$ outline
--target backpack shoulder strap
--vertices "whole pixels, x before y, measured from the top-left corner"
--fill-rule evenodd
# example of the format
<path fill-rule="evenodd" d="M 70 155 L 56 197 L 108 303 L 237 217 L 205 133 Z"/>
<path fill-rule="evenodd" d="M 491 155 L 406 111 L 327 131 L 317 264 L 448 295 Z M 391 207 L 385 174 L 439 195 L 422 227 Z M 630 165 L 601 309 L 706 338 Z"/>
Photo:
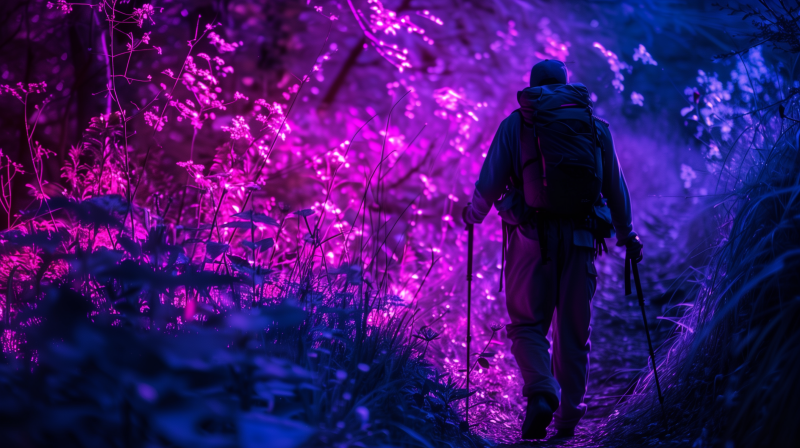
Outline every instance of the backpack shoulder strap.
<path fill-rule="evenodd" d="M 602 168 L 603 168 L 602 164 L 605 162 L 606 150 L 604 140 L 601 136 L 601 132 L 608 132 L 610 126 L 609 122 L 597 116 L 593 116 L 594 120 L 595 134 L 595 138 L 598 146 L 600 150 L 600 169 L 601 177 L 600 175 L 601 182 L 604 182 L 603 172 Z M 596 122 L 601 123 L 598 127 Z"/>
<path fill-rule="evenodd" d="M 518 135 L 519 143 L 519 152 L 520 174 L 523 167 L 520 165 L 523 163 L 522 158 L 522 144 L 523 140 L 522 136 L 522 132 L 524 132 L 525 121 L 520 108 L 517 108 L 514 112 L 518 113 L 520 120 L 520 134 Z M 511 175 L 511 183 L 514 187 L 519 189 L 523 188 L 522 179 L 517 176 L 513 169 Z"/>
<path fill-rule="evenodd" d="M 599 137 L 597 126 L 597 121 L 605 122 L 603 120 L 593 114 L 593 109 L 591 105 L 586 108 L 589 115 L 593 135 L 596 169 L 596 175 L 602 185 L 604 177 L 603 176 L 603 171 L 604 149 Z"/>
<path fill-rule="evenodd" d="M 595 129 L 595 137 L 601 149 L 603 156 L 605 156 L 605 147 L 603 141 L 601 137 L 602 128 L 605 128 L 605 131 L 608 132 L 610 126 L 609 122 L 597 116 L 592 115 L 594 121 L 593 125 Z M 596 126 L 598 121 L 602 126 Z"/>
<path fill-rule="evenodd" d="M 542 169 L 542 182 L 544 187 L 547 187 L 546 162 L 544 157 L 536 130 L 536 126 L 535 122 L 532 122 L 530 128 L 532 129 L 533 139 L 533 143 L 541 161 Z M 520 129 L 520 151 L 522 151 L 522 144 L 523 140 L 522 135 L 526 126 L 525 121 L 520 109 L 515 110 L 519 112 L 521 120 Z M 522 169 L 534 161 L 535 157 L 532 157 L 523 163 Z M 536 116 L 539 111 L 534 111 L 534 119 Z"/>

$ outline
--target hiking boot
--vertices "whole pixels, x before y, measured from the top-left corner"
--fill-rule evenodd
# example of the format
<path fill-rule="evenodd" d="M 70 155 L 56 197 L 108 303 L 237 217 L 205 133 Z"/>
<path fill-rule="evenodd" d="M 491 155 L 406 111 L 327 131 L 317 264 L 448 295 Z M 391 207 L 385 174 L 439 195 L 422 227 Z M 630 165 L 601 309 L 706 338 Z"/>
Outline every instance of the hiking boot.
<path fill-rule="evenodd" d="M 544 439 L 547 435 L 547 428 L 553 417 L 553 410 L 543 395 L 537 395 L 529 397 L 526 412 L 526 416 L 522 426 L 522 439 Z"/>
<path fill-rule="evenodd" d="M 557 429 L 557 433 L 550 439 L 564 439 L 573 438 L 575 435 L 575 428 L 573 427 L 571 428 L 563 428 Z"/>

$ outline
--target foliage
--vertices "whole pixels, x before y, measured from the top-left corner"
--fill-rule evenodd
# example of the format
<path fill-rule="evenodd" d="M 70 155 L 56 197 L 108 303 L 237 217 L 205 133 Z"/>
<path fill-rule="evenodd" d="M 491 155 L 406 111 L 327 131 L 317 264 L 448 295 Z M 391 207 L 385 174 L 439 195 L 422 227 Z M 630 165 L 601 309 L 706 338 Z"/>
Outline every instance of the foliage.
<path fill-rule="evenodd" d="M 637 227 L 671 235 L 677 224 L 655 217 L 664 210 L 686 212 L 692 204 L 650 206 L 648 195 L 701 193 L 703 174 L 683 150 L 685 141 L 667 140 L 651 151 L 652 137 L 641 131 L 643 120 L 666 136 L 685 119 L 663 120 L 659 112 L 687 105 L 659 69 L 669 67 L 678 84 L 692 81 L 701 54 L 719 50 L 724 20 L 708 20 L 703 4 L 664 5 L 655 1 L 558 3 L 534 1 L 325 1 L 303 2 L 246 0 L 54 2 L 19 0 L 0 3 L 1 52 L 0 139 L 6 147 L 0 173 L 5 216 L 0 273 L 8 375 L 24 390 L 37 393 L 42 372 L 70 377 L 39 357 L 54 346 L 38 335 L 41 316 L 61 303 L 86 302 L 94 324 L 79 316 L 61 327 L 83 327 L 163 360 L 175 356 L 168 341 L 179 340 L 194 354 L 193 338 L 220 336 L 200 357 L 217 357 L 212 371 L 255 372 L 257 358 L 309 375 L 290 382 L 292 395 L 277 399 L 273 409 L 255 390 L 256 381 L 227 373 L 216 378 L 228 391 L 212 398 L 235 410 L 234 417 L 213 417 L 205 431 L 233 444 L 252 421 L 313 433 L 307 443 L 378 444 L 474 443 L 459 430 L 466 366 L 473 368 L 471 418 L 484 434 L 498 424 L 516 429 L 522 404 L 518 376 L 500 322 L 505 320 L 504 294 L 497 293 L 502 235 L 495 215 L 481 228 L 476 249 L 473 343 L 484 348 L 474 360 L 465 360 L 464 237 L 457 215 L 468 199 L 497 124 L 516 108 L 515 92 L 526 85 L 531 65 L 544 57 L 567 61 L 574 80 L 585 82 L 597 99 L 597 114 L 612 119 L 620 158 L 637 193 Z M 161 400 L 145 405 L 121 374 L 114 406 L 128 402 L 145 406 L 108 426 L 130 423 L 132 441 L 174 440 L 149 423 Z M 691 95 L 686 118 L 697 132 L 728 125 L 721 111 L 699 101 L 731 90 L 709 80 Z M 598 262 L 604 278 L 595 305 L 615 313 L 617 258 Z M 177 394 L 208 402 L 210 391 L 182 385 L 198 372 L 164 370 Z M 295 326 L 274 326 L 272 307 L 298 307 L 307 316 Z M 662 248 L 648 251 L 648 259 L 682 267 L 682 252 Z M 137 378 L 145 373 L 120 361 L 112 367 Z M 702 164 L 719 145 L 704 139 Z M 162 398 L 162 386 L 146 381 Z M 62 338 L 88 350 L 70 335 Z"/>
<path fill-rule="evenodd" d="M 362 286 L 360 280 L 331 274 L 323 285 L 263 282 L 267 274 L 252 270 L 244 259 L 228 255 L 237 276 L 220 274 L 194 267 L 177 247 L 162 240 L 163 228 L 153 227 L 148 239 L 141 245 L 123 236 L 121 220 L 128 208 L 121 196 L 97 196 L 83 202 L 49 200 L 49 210 L 69 211 L 78 226 L 118 233 L 119 250 L 102 247 L 65 253 L 59 247 L 81 245 L 62 234 L 3 232 L 5 251 L 37 253 L 46 263 L 34 273 L 16 265 L 9 274 L 3 324 L 5 361 L 0 371 L 3 398 L 0 434 L 14 445 L 48 446 L 54 443 L 82 446 L 252 446 L 381 445 L 478 445 L 478 441 L 463 432 L 454 405 L 467 395 L 448 375 L 439 373 L 419 357 L 418 345 L 404 339 L 404 326 L 415 317 L 411 309 L 370 324 L 367 317 L 387 309 L 385 300 L 376 294 L 357 296 L 347 290 Z M 283 292 L 254 304 L 241 298 L 258 276 L 257 287 L 270 283 Z M 50 282 L 41 279 L 49 264 L 68 263 L 68 271 Z"/>
<path fill-rule="evenodd" d="M 800 433 L 784 418 L 787 407 L 800 397 L 794 380 L 800 373 L 797 362 L 797 334 L 794 323 L 798 317 L 798 284 L 795 273 L 800 269 L 800 235 L 797 224 L 800 189 L 800 158 L 796 115 L 798 104 L 793 70 L 773 70 L 761 55 L 761 46 L 742 53 L 726 84 L 717 79 L 719 75 L 700 72 L 698 88 L 686 88 L 687 101 L 696 103 L 681 113 L 692 120 L 696 137 L 704 144 L 705 167 L 712 176 L 698 188 L 711 188 L 714 194 L 706 194 L 707 213 L 715 218 L 717 225 L 707 265 L 688 274 L 683 281 L 693 283 L 690 300 L 674 307 L 674 315 L 665 318 L 677 324 L 673 338 L 656 354 L 665 397 L 665 416 L 655 401 L 652 372 L 648 372 L 637 385 L 633 398 L 614 414 L 610 424 L 612 441 L 623 439 L 630 443 L 644 443 L 654 437 L 692 441 L 694 446 L 790 446 L 797 443 Z"/>
<path fill-rule="evenodd" d="M 742 20 L 752 19 L 750 24 L 758 31 L 745 34 L 752 39 L 753 46 L 758 46 L 768 42 L 776 50 L 792 53 L 800 53 L 800 41 L 798 37 L 800 33 L 796 16 L 800 10 L 800 6 L 795 2 L 794 7 L 784 0 L 772 5 L 765 0 L 757 0 L 762 9 L 749 4 L 740 4 L 736 6 L 713 4 L 723 11 L 727 11 L 731 15 L 741 15 Z M 725 57 L 740 53 L 732 50 L 730 54 L 719 55 L 718 57 Z"/>

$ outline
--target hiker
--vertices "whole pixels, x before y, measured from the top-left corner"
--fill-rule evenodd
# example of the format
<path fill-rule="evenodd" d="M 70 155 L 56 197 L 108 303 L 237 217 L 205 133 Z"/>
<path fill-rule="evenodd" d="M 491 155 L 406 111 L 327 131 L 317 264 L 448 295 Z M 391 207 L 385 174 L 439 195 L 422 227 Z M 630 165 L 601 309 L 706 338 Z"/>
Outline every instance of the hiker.
<path fill-rule="evenodd" d="M 536 64 L 531 70 L 530 87 L 517 93 L 519 107 L 500 124 L 482 167 L 472 200 L 462 212 L 466 225 L 481 224 L 494 204 L 503 220 L 503 267 L 510 324 L 506 328 L 524 381 L 523 396 L 529 398 L 521 434 L 524 439 L 546 438 L 548 426 L 553 419 L 559 438 L 573 437 L 575 426 L 588 410 L 584 400 L 589 368 L 591 299 L 595 293 L 597 278 L 594 260 L 606 248 L 604 238 L 613 236 L 612 227 L 616 232 L 618 246 L 626 246 L 626 256 L 638 262 L 642 257 L 642 245 L 631 224 L 631 207 L 628 189 L 616 156 L 608 123 L 593 115 L 589 91 L 581 84 L 569 84 L 567 69 L 561 61 L 546 60 Z M 552 323 L 553 354 L 551 362 L 546 336 Z"/>

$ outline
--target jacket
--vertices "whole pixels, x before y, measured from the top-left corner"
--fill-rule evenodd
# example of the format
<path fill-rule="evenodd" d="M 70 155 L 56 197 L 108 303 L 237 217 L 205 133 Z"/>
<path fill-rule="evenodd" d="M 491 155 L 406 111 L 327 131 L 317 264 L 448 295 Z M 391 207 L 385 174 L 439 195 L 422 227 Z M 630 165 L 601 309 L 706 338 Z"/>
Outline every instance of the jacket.
<path fill-rule="evenodd" d="M 511 178 L 522 179 L 520 141 L 521 114 L 514 112 L 501 123 L 495 135 L 481 169 L 480 176 L 476 183 L 471 205 L 465 213 L 468 222 L 482 223 L 493 205 L 498 209 L 503 220 L 512 225 L 521 224 L 515 221 L 515 216 L 526 216 L 526 205 L 521 190 L 514 186 Z M 612 224 L 616 233 L 618 246 L 623 246 L 630 239 L 637 235 L 633 230 L 630 196 L 623 173 L 619 165 L 608 124 L 604 121 L 596 118 L 596 127 L 599 140 L 604 152 L 602 194 L 607 201 L 610 212 Z"/>

